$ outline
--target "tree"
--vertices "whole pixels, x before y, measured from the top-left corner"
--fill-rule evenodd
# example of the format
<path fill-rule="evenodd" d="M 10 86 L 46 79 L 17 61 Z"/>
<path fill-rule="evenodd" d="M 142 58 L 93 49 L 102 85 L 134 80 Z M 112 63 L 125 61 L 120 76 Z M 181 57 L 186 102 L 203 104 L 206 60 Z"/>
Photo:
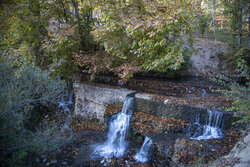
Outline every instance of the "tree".
<path fill-rule="evenodd" d="M 248 17 L 249 13 L 249 2 L 246 0 L 233 0 L 231 1 L 227 0 L 223 0 L 224 8 L 224 13 L 230 20 L 230 26 L 234 33 L 233 34 L 233 39 L 236 40 L 237 38 L 237 42 L 238 47 L 242 47 L 242 30 L 243 24 L 248 24 L 250 24 L 246 22 L 244 23 L 242 19 Z"/>
<path fill-rule="evenodd" d="M 3 48 L 3 54 L 8 55 L 17 55 L 19 54 L 25 57 L 25 59 L 35 64 L 41 68 L 50 71 L 52 75 L 59 75 L 66 79 L 70 79 L 71 75 L 77 70 L 76 66 L 72 60 L 72 52 L 78 50 L 91 50 L 95 45 L 91 40 L 90 33 L 93 23 L 91 15 L 92 9 L 82 3 L 77 4 L 77 1 L 65 0 L 46 1 L 44 0 L 40 1 L 34 0 L 14 0 L 12 1 L 5 1 L 1 6 L 1 16 L 5 16 L 0 21 L 2 26 L 0 32 L 2 37 L 1 48 Z M 74 12 L 70 11 L 75 8 L 75 12 L 78 19 L 74 20 Z"/>
<path fill-rule="evenodd" d="M 230 78 L 223 75 L 218 75 L 217 78 L 212 80 L 218 83 L 222 85 L 223 86 L 228 88 L 226 89 L 219 90 L 219 92 L 223 93 L 227 99 L 232 101 L 232 105 L 229 107 L 225 107 L 226 112 L 227 111 L 233 111 L 235 112 L 235 116 L 239 118 L 235 123 L 249 123 L 250 119 L 250 95 L 249 97 L 250 91 L 250 77 L 249 73 L 250 65 L 248 59 L 249 61 L 249 48 L 243 48 L 239 50 L 239 51 L 235 53 L 234 57 L 238 58 L 237 59 L 237 66 L 236 71 L 239 75 L 240 77 L 244 78 L 245 82 L 246 83 L 239 83 L 234 81 Z"/>
<path fill-rule="evenodd" d="M 33 143 L 31 142 L 34 137 L 29 129 L 24 125 L 31 117 L 32 113 L 37 116 L 40 114 L 37 110 L 38 106 L 46 108 L 55 109 L 65 94 L 66 83 L 58 78 L 52 79 L 46 72 L 24 60 L 22 64 L 18 64 L 14 57 L 7 57 L 0 54 L 0 125 L 0 144 L 1 148 L 0 153 L 0 162 L 2 166 L 22 166 L 23 160 L 27 154 L 27 152 L 33 149 L 34 147 L 39 148 L 40 143 L 43 139 L 41 138 Z"/>
<path fill-rule="evenodd" d="M 200 1 L 191 0 L 185 1 L 181 0 L 173 1 L 156 1 L 132 0 L 126 1 L 120 0 L 116 1 L 110 0 L 108 1 L 97 1 L 94 8 L 99 10 L 101 14 L 99 20 L 101 24 L 96 26 L 92 33 L 97 41 L 103 45 L 111 60 L 108 66 L 112 68 L 113 71 L 121 74 L 121 76 L 128 76 L 124 74 L 129 71 L 131 77 L 134 72 L 143 71 L 148 71 L 152 70 L 161 72 L 172 71 L 176 71 L 180 70 L 185 62 L 185 52 L 183 48 L 183 38 L 181 35 L 181 30 L 185 28 L 188 33 L 191 28 L 190 23 L 195 20 L 200 8 Z M 82 65 L 87 65 L 79 59 L 85 59 L 89 56 L 86 53 L 76 56 L 78 62 Z M 98 67 L 89 65 L 89 67 L 93 69 L 92 71 L 97 71 Z M 112 62 L 113 59 L 117 62 Z M 124 70 L 128 68 L 131 70 Z"/>
<path fill-rule="evenodd" d="M 214 5 L 215 7 L 214 3 L 215 4 L 214 0 L 212 0 L 212 17 L 213 23 L 214 35 L 215 43 L 217 46 L 216 33 L 215 25 L 214 18 Z"/>
<path fill-rule="evenodd" d="M 247 43 L 247 44 L 245 45 L 250 46 L 250 16 L 248 14 L 248 30 Z"/>
<path fill-rule="evenodd" d="M 241 47 L 242 39 L 242 23 L 243 11 L 243 7 L 242 0 L 240 0 L 239 3 L 239 9 L 238 24 L 238 46 Z"/>

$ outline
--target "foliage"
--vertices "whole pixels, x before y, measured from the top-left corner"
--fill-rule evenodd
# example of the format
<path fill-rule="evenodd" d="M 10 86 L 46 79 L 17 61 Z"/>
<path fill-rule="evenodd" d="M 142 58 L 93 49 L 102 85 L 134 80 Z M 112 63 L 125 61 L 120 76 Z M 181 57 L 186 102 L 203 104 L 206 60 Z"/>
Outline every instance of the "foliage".
<path fill-rule="evenodd" d="M 109 61 L 109 67 L 115 72 L 120 74 L 121 78 L 125 80 L 131 77 L 136 71 L 148 71 L 152 70 L 161 72 L 174 71 L 180 70 L 182 65 L 185 64 L 185 57 L 183 47 L 184 41 L 181 35 L 181 31 L 185 29 L 188 32 L 191 28 L 190 23 L 196 16 L 199 10 L 193 10 L 199 6 L 199 2 L 191 0 L 185 1 L 181 0 L 175 1 L 146 1 L 142 0 L 138 1 L 111 1 L 97 1 L 95 10 L 100 13 L 99 20 L 100 24 L 96 25 L 94 30 L 92 33 L 96 41 L 103 45 L 107 53 L 106 56 Z M 76 55 L 77 59 L 76 62 L 83 66 L 85 64 L 80 59 L 86 59 L 86 55 L 89 54 L 93 57 L 97 57 L 99 55 L 88 53 L 82 55 Z M 90 68 L 96 71 L 103 68 L 103 64 L 98 64 L 100 65 Z M 89 65 L 92 63 L 86 63 Z"/>
<path fill-rule="evenodd" d="M 205 30 L 206 32 L 209 27 L 209 22 L 212 20 L 210 19 L 208 14 L 202 14 L 199 18 L 200 20 L 200 24 L 199 22 L 200 26 L 201 35 L 204 36 L 205 32 Z"/>
<path fill-rule="evenodd" d="M 27 106 L 27 104 L 36 104 L 38 103 L 44 105 L 44 106 L 57 105 L 60 100 L 62 95 L 65 88 L 65 84 L 57 78 L 54 80 L 47 74 L 39 68 L 31 65 L 25 61 L 20 64 L 14 62 L 10 62 L 6 59 L 1 58 L 1 78 L 3 78 L 1 81 L 1 96 L 5 97 L 7 98 L 1 98 L 1 109 L 5 111 L 14 110 L 20 110 L 29 111 L 30 107 Z"/>
<path fill-rule="evenodd" d="M 78 48 L 80 45 L 78 41 L 79 39 L 78 34 L 77 36 L 76 26 L 71 27 L 70 25 L 61 23 L 55 18 L 50 20 L 51 24 L 47 29 L 48 29 L 48 34 L 49 38 L 45 38 L 43 41 L 43 45 L 41 46 L 43 49 L 45 54 L 50 56 L 50 58 L 52 62 L 47 64 L 49 71 L 51 74 L 55 74 L 56 76 L 60 76 L 67 80 L 70 79 L 73 74 L 73 73 L 77 71 L 77 67 L 74 64 L 72 60 L 72 54 L 73 50 Z"/>
<path fill-rule="evenodd" d="M 85 54 L 81 52 L 80 54 L 76 54 L 74 57 L 75 61 L 75 63 L 82 67 L 84 67 L 88 69 L 83 71 L 84 72 L 95 74 L 97 74 L 102 71 L 111 71 L 117 73 L 120 78 L 124 81 L 126 81 L 130 78 L 131 78 L 134 73 L 139 72 L 139 71 L 141 68 L 140 66 L 136 66 L 134 62 L 129 63 L 125 61 L 123 61 L 117 57 L 109 55 L 105 52 L 101 51 L 98 52 L 89 54 Z"/>
<path fill-rule="evenodd" d="M 246 25 L 250 23 L 246 21 L 244 21 L 245 20 L 249 20 L 249 1 L 247 0 L 222 0 L 223 8 L 223 13 L 225 17 L 229 19 L 229 23 L 230 27 L 233 31 L 234 32 L 229 35 L 233 36 L 231 38 L 231 43 L 235 48 L 236 42 L 236 36 L 242 35 L 242 30 L 239 29 L 239 26 L 248 26 Z M 241 19 L 245 19 L 243 20 L 243 23 Z M 239 13 L 243 12 L 242 13 L 242 14 Z M 249 28 L 248 31 L 250 31 Z"/>
<path fill-rule="evenodd" d="M 243 123 L 241 122 L 249 123 L 250 119 L 250 90 L 250 84 L 249 67 L 250 67 L 248 63 L 244 58 L 248 58 L 249 60 L 249 49 L 245 48 L 244 48 L 240 50 L 234 55 L 237 57 L 237 65 L 238 67 L 236 71 L 238 72 L 243 79 L 245 79 L 245 83 L 242 84 L 234 81 L 231 79 L 223 75 L 218 75 L 216 79 L 211 79 L 214 81 L 224 86 L 230 88 L 219 91 L 223 93 L 228 100 L 233 100 L 232 106 L 225 109 L 228 111 L 237 111 L 237 116 L 241 118 L 235 123 Z"/>
<path fill-rule="evenodd" d="M 94 17 L 88 17 L 92 11 L 92 10 L 89 6 L 82 4 L 79 8 L 80 17 L 78 21 L 72 11 L 72 1 L 66 0 L 47 1 L 43 0 L 42 1 L 32 0 L 14 0 L 10 2 L 5 1 L 0 5 L 1 9 L 0 15 L 1 29 L 0 31 L 2 39 L 0 47 L 5 55 L 14 55 L 18 58 L 22 57 L 41 68 L 47 70 L 49 70 L 51 75 L 61 76 L 65 79 L 71 79 L 73 73 L 77 71 L 77 67 L 72 60 L 72 52 L 76 50 L 91 50 L 95 45 L 90 35 L 89 36 L 94 21 Z"/>
<path fill-rule="evenodd" d="M 29 117 L 31 112 L 35 111 L 37 105 L 41 105 L 47 107 L 53 108 L 59 103 L 64 95 L 65 83 L 57 78 L 53 79 L 47 74 L 39 68 L 28 63 L 29 62 L 23 61 L 18 63 L 15 59 L 8 59 L 0 54 L 0 93 L 0 120 L 1 158 L 0 160 L 2 165 L 4 164 L 7 166 L 17 166 L 21 165 L 22 160 L 32 148 L 31 146 L 32 136 L 34 134 L 25 127 L 25 123 Z M 39 144 L 35 142 L 34 145 Z"/>

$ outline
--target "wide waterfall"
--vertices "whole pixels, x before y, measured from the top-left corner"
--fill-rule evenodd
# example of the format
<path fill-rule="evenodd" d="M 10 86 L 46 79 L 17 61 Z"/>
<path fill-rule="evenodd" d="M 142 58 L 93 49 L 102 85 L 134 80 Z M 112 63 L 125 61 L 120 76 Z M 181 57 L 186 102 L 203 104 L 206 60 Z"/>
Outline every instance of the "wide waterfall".
<path fill-rule="evenodd" d="M 135 158 L 137 162 L 144 163 L 148 161 L 148 153 L 150 148 L 152 144 L 152 140 L 148 137 L 146 136 L 144 140 L 144 142 L 140 150 L 134 157 Z"/>
<path fill-rule="evenodd" d="M 207 110 L 209 116 L 208 119 L 207 124 L 202 126 L 199 122 L 200 119 L 200 115 L 198 115 L 196 116 L 196 120 L 192 127 L 192 128 L 196 127 L 195 128 L 194 134 L 189 138 L 194 139 L 200 140 L 207 139 L 218 139 L 223 138 L 223 134 L 222 127 L 223 122 L 222 117 L 223 117 L 223 113 L 218 111 Z"/>
<path fill-rule="evenodd" d="M 129 128 L 130 120 L 132 114 L 134 110 L 134 98 L 128 96 L 125 100 L 123 106 L 122 111 L 111 118 L 110 127 L 109 125 L 109 130 L 106 142 L 105 142 L 97 147 L 94 151 L 94 155 L 95 155 L 106 158 L 116 157 L 118 158 L 123 156 L 126 150 L 127 146 L 126 136 Z"/>

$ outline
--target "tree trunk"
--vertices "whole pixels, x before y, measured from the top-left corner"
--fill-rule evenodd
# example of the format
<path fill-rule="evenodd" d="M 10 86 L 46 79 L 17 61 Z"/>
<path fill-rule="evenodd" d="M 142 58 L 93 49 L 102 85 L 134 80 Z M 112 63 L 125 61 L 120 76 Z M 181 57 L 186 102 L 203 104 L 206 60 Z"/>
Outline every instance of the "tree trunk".
<path fill-rule="evenodd" d="M 212 18 L 213 22 L 214 34 L 215 43 L 217 46 L 216 32 L 215 26 L 214 15 L 214 0 L 212 0 Z"/>
<path fill-rule="evenodd" d="M 240 0 L 239 3 L 239 10 L 238 25 L 238 46 L 241 47 L 242 39 L 241 41 L 242 37 L 242 12 L 243 14 L 242 0 Z"/>
<path fill-rule="evenodd" d="M 197 25 L 196 23 L 197 27 L 196 25 L 196 37 L 199 38 L 200 36 L 200 20 L 199 22 L 200 19 L 199 14 L 196 21 Z"/>
<path fill-rule="evenodd" d="M 72 3 L 75 10 L 75 15 L 77 19 L 78 23 L 78 31 L 80 38 L 80 42 L 82 49 L 85 49 L 86 47 L 86 43 L 84 35 L 83 28 L 81 23 L 81 19 L 79 15 L 78 4 L 77 0 L 72 0 Z"/>
<path fill-rule="evenodd" d="M 92 8 L 88 6 L 86 7 L 87 13 L 85 14 L 85 18 L 86 26 L 85 24 L 86 28 L 85 32 L 86 40 L 89 41 L 90 41 L 90 38 L 91 34 L 90 36 L 91 28 L 91 20 L 93 17 Z M 86 43 L 86 48 L 87 50 L 90 49 L 89 43 L 87 41 Z"/>
<path fill-rule="evenodd" d="M 248 33 L 247 42 L 247 46 L 250 46 L 250 41 L 249 43 L 250 37 L 250 16 L 248 14 Z"/>
<path fill-rule="evenodd" d="M 208 37 L 207 32 L 209 29 L 209 16 L 208 14 L 207 20 L 205 32 L 206 39 L 207 41 L 207 35 Z"/>
<path fill-rule="evenodd" d="M 75 15 L 78 20 L 79 23 L 81 21 L 79 15 L 78 4 L 77 0 L 72 0 L 72 3 L 75 10 Z"/>
<path fill-rule="evenodd" d="M 62 0 L 60 4 L 62 9 L 63 9 L 63 13 L 66 23 L 68 23 L 68 19 L 67 14 L 66 6 Z"/>

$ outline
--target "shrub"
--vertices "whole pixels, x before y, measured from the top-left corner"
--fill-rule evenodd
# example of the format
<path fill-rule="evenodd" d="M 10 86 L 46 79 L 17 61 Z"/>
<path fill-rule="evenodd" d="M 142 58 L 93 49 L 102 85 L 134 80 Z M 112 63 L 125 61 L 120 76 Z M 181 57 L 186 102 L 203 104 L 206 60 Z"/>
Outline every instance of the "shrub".
<path fill-rule="evenodd" d="M 0 160 L 1 164 L 5 166 L 21 166 L 22 160 L 32 148 L 31 149 L 31 145 L 37 145 L 38 143 L 32 143 L 34 133 L 25 128 L 25 122 L 29 117 L 31 111 L 34 111 L 34 107 L 39 105 L 44 106 L 49 108 L 56 107 L 63 97 L 65 89 L 65 83 L 57 78 L 53 79 L 41 69 L 28 63 L 29 62 L 23 61 L 18 63 L 12 59 L 8 59 L 0 54 L 0 125 L 0 145 L 1 149 L 0 151 L 1 155 Z"/>
<path fill-rule="evenodd" d="M 232 106 L 230 107 L 224 108 L 228 111 L 236 111 L 236 116 L 240 118 L 239 120 L 234 123 L 249 123 L 250 119 L 250 83 L 249 66 L 248 62 L 244 59 L 249 58 L 249 52 L 245 52 L 246 48 L 245 50 L 244 48 L 236 52 L 235 56 L 237 59 L 237 70 L 236 70 L 239 74 L 240 77 L 244 78 L 245 82 L 244 83 L 240 83 L 236 82 L 229 78 L 223 75 L 218 75 L 217 78 L 212 79 L 212 80 L 221 85 L 222 85 L 229 88 L 228 89 L 220 90 L 225 96 L 228 100 L 232 100 Z"/>

